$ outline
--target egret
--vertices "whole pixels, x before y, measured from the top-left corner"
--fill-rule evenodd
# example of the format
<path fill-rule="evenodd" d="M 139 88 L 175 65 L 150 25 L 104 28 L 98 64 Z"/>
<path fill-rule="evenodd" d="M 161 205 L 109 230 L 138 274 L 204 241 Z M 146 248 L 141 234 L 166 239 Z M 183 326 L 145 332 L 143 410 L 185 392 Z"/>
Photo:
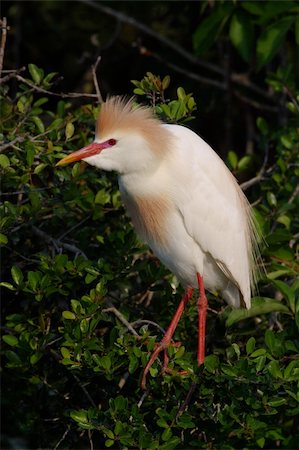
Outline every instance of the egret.
<path fill-rule="evenodd" d="M 99 169 L 117 172 L 121 197 L 138 235 L 147 243 L 154 253 L 176 276 L 185 288 L 185 293 L 162 340 L 156 346 L 143 372 L 141 385 L 145 389 L 147 373 L 161 351 L 165 351 L 163 371 L 167 371 L 168 358 L 167 349 L 172 343 L 172 337 L 185 307 L 192 295 L 194 289 L 199 289 L 198 308 L 198 365 L 203 364 L 205 355 L 205 335 L 207 304 L 205 289 L 213 292 L 218 291 L 229 306 L 251 308 L 251 291 L 256 275 L 257 234 L 250 205 L 233 175 L 218 155 L 205 141 L 188 128 L 174 124 L 165 124 L 158 119 L 149 107 L 135 106 L 132 99 L 128 101 L 120 97 L 110 97 L 101 107 L 97 122 L 94 142 L 60 160 L 58 166 L 81 160 Z"/>

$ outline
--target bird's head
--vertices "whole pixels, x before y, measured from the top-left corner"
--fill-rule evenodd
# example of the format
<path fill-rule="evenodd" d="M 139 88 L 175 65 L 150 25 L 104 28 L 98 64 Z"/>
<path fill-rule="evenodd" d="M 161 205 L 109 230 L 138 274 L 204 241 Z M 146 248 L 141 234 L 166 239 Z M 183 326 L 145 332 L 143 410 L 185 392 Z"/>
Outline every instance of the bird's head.
<path fill-rule="evenodd" d="M 166 154 L 170 146 L 171 136 L 169 132 L 162 124 L 159 120 L 154 117 L 152 112 L 149 108 L 139 107 L 134 108 L 132 100 L 126 101 L 118 97 L 113 97 L 102 104 L 96 127 L 96 134 L 94 142 L 81 149 L 70 154 L 58 162 L 58 165 L 64 165 L 73 162 L 82 160 L 98 168 L 106 170 L 114 170 L 121 174 L 151 170 L 158 166 Z"/>

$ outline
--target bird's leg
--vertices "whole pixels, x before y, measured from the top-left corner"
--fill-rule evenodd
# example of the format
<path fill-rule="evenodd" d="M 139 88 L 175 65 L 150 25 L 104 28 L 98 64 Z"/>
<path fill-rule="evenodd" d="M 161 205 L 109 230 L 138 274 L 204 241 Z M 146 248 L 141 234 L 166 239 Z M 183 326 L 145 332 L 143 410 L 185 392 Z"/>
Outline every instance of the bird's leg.
<path fill-rule="evenodd" d="M 171 340 L 185 307 L 191 297 L 193 292 L 193 288 L 187 288 L 183 297 L 177 309 L 167 330 L 163 338 L 157 346 L 153 352 L 150 359 L 147 364 L 143 372 L 141 384 L 141 388 L 145 389 L 146 383 L 146 378 L 149 371 L 151 367 L 161 351 L 165 351 L 164 356 L 164 371 L 165 369 L 165 365 L 169 364 L 168 363 L 168 357 L 166 353 L 166 349 L 171 345 Z"/>
<path fill-rule="evenodd" d="M 205 338 L 206 322 L 207 306 L 208 304 L 205 292 L 204 284 L 202 276 L 197 272 L 197 277 L 199 290 L 198 307 L 198 353 L 197 357 L 198 361 L 198 365 L 203 364 L 205 357 Z"/>

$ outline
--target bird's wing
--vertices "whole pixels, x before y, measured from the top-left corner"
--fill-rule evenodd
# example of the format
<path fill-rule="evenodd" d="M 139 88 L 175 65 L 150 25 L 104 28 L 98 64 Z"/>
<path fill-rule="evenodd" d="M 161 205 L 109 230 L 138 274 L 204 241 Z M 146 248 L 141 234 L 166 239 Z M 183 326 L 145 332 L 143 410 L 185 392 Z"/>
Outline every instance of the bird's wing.
<path fill-rule="evenodd" d="M 178 126 L 172 126 L 172 130 L 176 136 L 176 142 L 175 146 L 179 154 L 180 166 L 177 177 L 184 171 L 184 178 L 180 180 L 180 193 L 176 199 L 177 207 L 182 215 L 187 232 L 192 237 L 205 253 L 211 257 L 227 278 L 231 282 L 238 288 L 246 305 L 250 306 L 251 240 L 249 206 L 246 199 L 233 176 L 218 155 L 198 136 L 188 129 Z"/>

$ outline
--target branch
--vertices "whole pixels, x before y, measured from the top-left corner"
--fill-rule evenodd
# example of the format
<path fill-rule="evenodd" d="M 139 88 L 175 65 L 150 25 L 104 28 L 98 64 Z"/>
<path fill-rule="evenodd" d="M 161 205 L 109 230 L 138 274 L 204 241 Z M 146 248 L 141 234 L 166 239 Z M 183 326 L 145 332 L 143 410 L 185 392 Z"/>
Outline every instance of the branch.
<path fill-rule="evenodd" d="M 191 53 L 187 51 L 176 42 L 156 32 L 149 27 L 143 23 L 124 13 L 113 9 L 101 3 L 88 0 L 80 0 L 81 2 L 86 4 L 106 14 L 115 18 L 119 21 L 133 26 L 141 31 L 145 34 L 152 37 L 160 42 L 182 56 L 187 60 L 192 63 L 202 67 L 210 70 L 218 74 L 223 75 L 223 70 L 217 65 L 202 60 L 195 56 Z"/>
<path fill-rule="evenodd" d="M 1 21 L 0 19 L 0 25 L 2 32 L 0 48 L 0 78 L 1 76 L 2 70 L 3 68 L 3 64 L 5 51 L 7 32 L 8 29 L 9 31 L 9 27 L 7 25 L 7 20 L 5 16 Z"/>
<path fill-rule="evenodd" d="M 183 68 L 167 60 L 156 53 L 149 50 L 143 46 L 139 46 L 139 50 L 142 55 L 150 56 L 156 59 L 164 64 L 176 72 L 180 73 L 191 79 L 201 83 L 210 85 L 218 88 L 222 90 L 226 90 L 226 86 L 224 82 L 218 81 L 210 77 L 205 77 L 198 74 L 187 69 L 183 69 Z"/>
<path fill-rule="evenodd" d="M 136 332 L 132 326 L 123 315 L 120 311 L 115 308 L 111 302 L 107 299 L 105 299 L 105 301 L 109 307 L 103 310 L 103 312 L 112 312 L 127 328 L 133 335 L 139 338 L 140 337 L 137 332 Z"/>
<path fill-rule="evenodd" d="M 98 98 L 98 94 L 80 93 L 73 92 L 67 93 L 58 93 L 50 91 L 34 84 L 20 75 L 19 76 L 19 72 L 23 70 L 23 68 L 17 71 L 13 71 L 3 78 L 0 79 L 0 84 L 2 84 L 6 81 L 11 78 L 15 78 L 19 81 L 29 86 L 32 90 L 40 93 L 58 97 L 65 98 L 78 98 L 82 97 L 93 98 Z"/>
<path fill-rule="evenodd" d="M 264 160 L 260 170 L 256 176 L 249 180 L 245 182 L 240 184 L 241 189 L 244 191 L 248 189 L 250 187 L 258 183 L 262 180 L 264 179 L 264 175 L 266 167 L 268 161 L 268 157 L 269 153 L 268 146 L 266 146 Z"/>
<path fill-rule="evenodd" d="M 20 143 L 24 141 L 25 139 L 25 137 L 20 136 L 18 137 L 17 137 L 13 140 L 7 143 L 0 146 L 0 153 L 4 152 L 7 148 L 9 148 L 17 143 Z"/>
<path fill-rule="evenodd" d="M 92 66 L 92 70 L 93 80 L 97 97 L 98 99 L 98 103 L 102 104 L 103 102 L 103 97 L 102 97 L 98 82 L 97 78 L 96 73 L 97 68 L 101 60 L 101 56 L 100 55 L 97 59 L 95 64 L 93 65 Z"/>
<path fill-rule="evenodd" d="M 132 327 L 135 327 L 140 326 L 144 324 L 153 325 L 155 327 L 156 327 L 164 336 L 166 331 L 158 324 L 157 323 L 150 320 L 139 319 L 131 323 Z"/>
<path fill-rule="evenodd" d="M 15 78 L 31 87 L 34 91 L 45 94 L 49 95 L 56 96 L 63 98 L 76 98 L 80 97 L 97 98 L 97 94 L 80 93 L 76 93 L 72 92 L 66 94 L 64 93 L 57 93 L 49 91 L 32 83 L 21 76 L 17 74 L 16 73 Z"/>
<path fill-rule="evenodd" d="M 35 234 L 41 238 L 47 243 L 52 244 L 57 248 L 61 248 L 62 247 L 76 255 L 80 254 L 81 255 L 86 259 L 88 259 L 84 252 L 80 249 L 74 245 L 69 244 L 63 242 L 58 239 L 56 239 L 46 233 L 35 226 L 32 226 L 32 229 Z"/>
<path fill-rule="evenodd" d="M 113 9 L 101 3 L 90 0 L 79 0 L 83 3 L 87 4 L 93 8 L 117 19 L 119 21 L 131 25 L 145 34 L 159 41 L 167 47 L 170 48 L 192 64 L 196 65 L 211 71 L 215 74 L 221 75 L 224 80 L 226 75 L 225 71 L 217 65 L 203 60 L 186 50 L 176 42 L 156 32 L 145 24 L 122 12 Z M 261 88 L 250 81 L 247 74 L 232 73 L 230 76 L 231 81 L 252 91 L 257 93 L 267 99 L 272 100 L 272 96 Z M 217 87 L 222 88 L 222 83 L 211 79 L 209 84 L 213 84 Z M 171 68 L 171 63 L 167 63 Z M 162 62 L 166 63 L 165 58 Z M 207 77 L 204 82 L 207 82 Z"/>

